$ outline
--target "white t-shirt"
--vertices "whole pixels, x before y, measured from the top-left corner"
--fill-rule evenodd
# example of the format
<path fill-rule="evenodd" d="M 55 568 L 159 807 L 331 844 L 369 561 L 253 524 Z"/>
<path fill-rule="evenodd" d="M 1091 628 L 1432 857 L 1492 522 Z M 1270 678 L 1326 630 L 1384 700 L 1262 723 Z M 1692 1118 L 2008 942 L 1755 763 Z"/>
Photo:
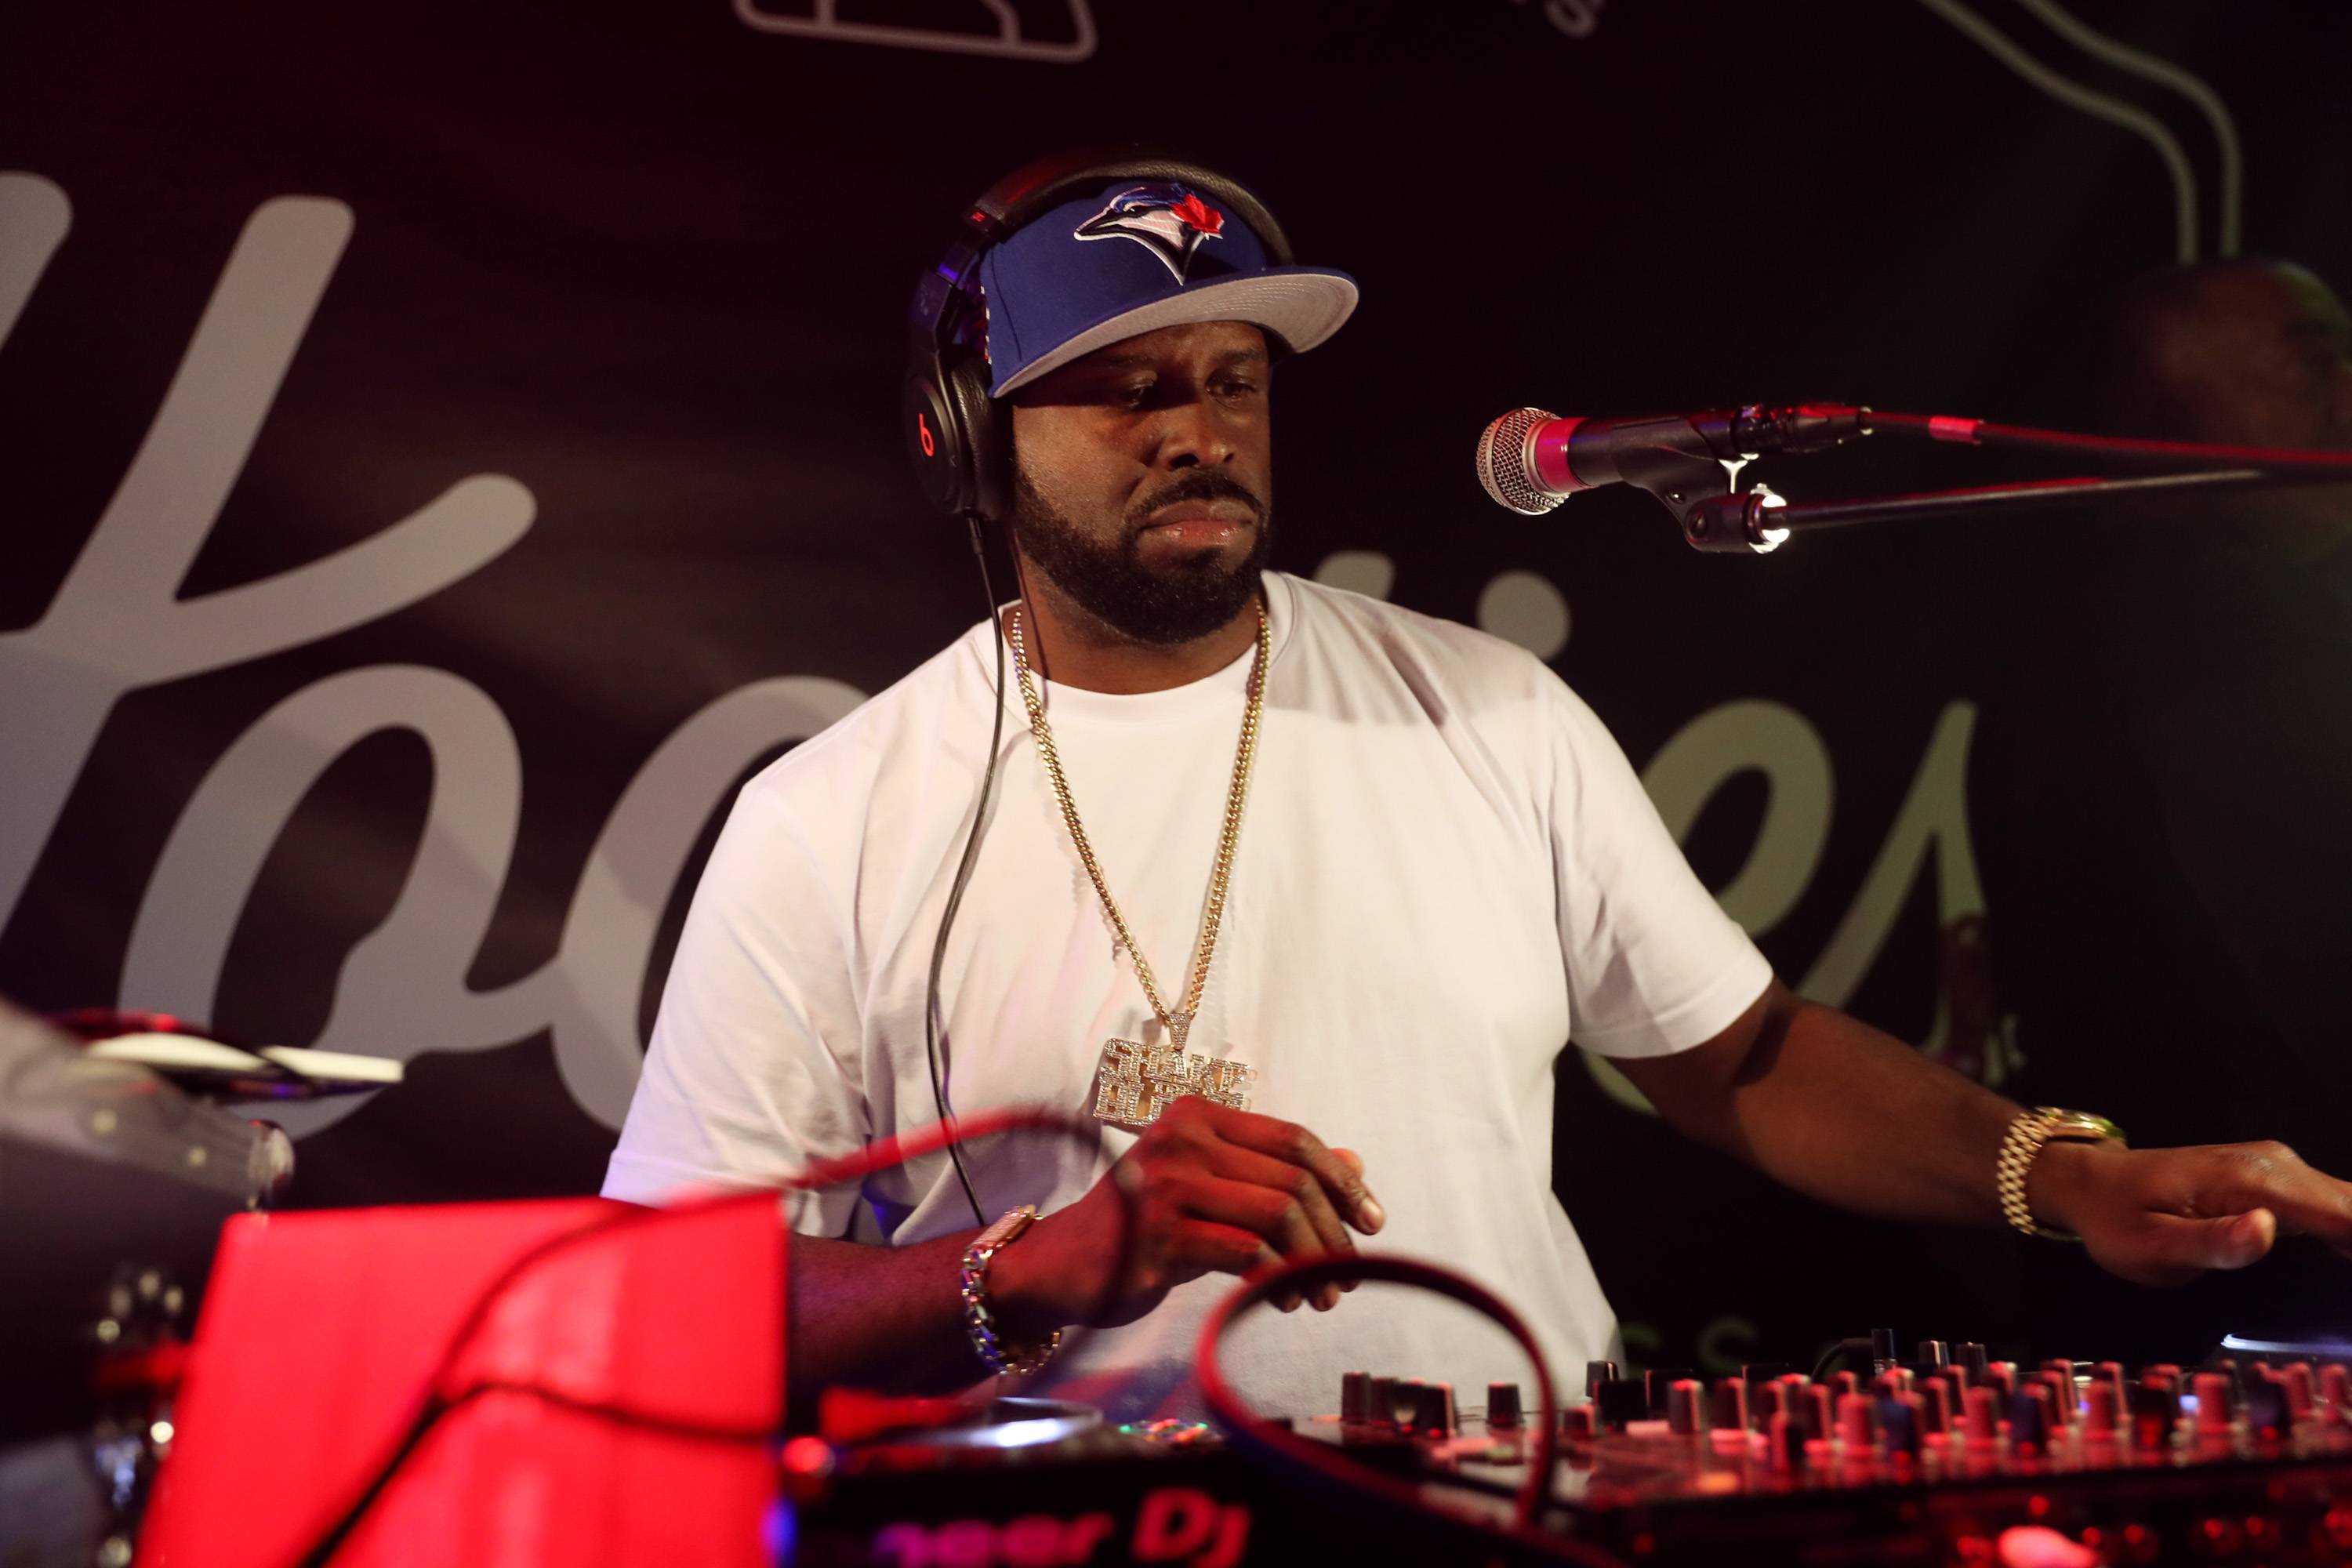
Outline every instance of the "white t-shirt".
<path fill-rule="evenodd" d="M 1568 1039 L 1612 1057 L 1665 1055 L 1711 1038 L 1763 992 L 1769 967 L 1690 871 L 1614 742 L 1585 704 L 1529 653 L 1472 629 L 1277 573 L 1265 575 L 1273 645 L 1256 759 L 1213 973 L 1188 1044 L 1255 1067 L 1253 1107 L 1360 1152 L 1389 1224 L 1362 1247 L 1433 1260 L 1471 1275 L 1521 1310 L 1565 1380 L 1611 1350 L 1615 1320 L 1550 1184 L 1554 1064 Z M 939 1119 L 923 1045 L 927 968 L 985 764 L 995 662 L 985 622 L 742 789 L 695 896 L 605 1194 L 653 1203 L 691 1185 L 771 1178 Z M 1158 1038 L 1158 1026 L 1066 828 L 1010 676 L 997 795 L 947 953 L 940 989 L 950 1105 L 960 1113 L 1032 1103 L 1087 1116 L 1104 1041 Z M 1171 1006 L 1189 978 L 1245 700 L 1250 657 L 1171 691 L 1118 697 L 1047 683 L 1045 697 L 1072 793 L 1108 881 Z M 1344 1370 L 1451 1381 L 1475 1405 L 1487 1381 L 1528 1377 L 1499 1339 L 1465 1332 L 1463 1310 L 1432 1297 L 1368 1285 L 1330 1313 L 1252 1314 L 1226 1340 L 1225 1366 L 1259 1409 L 1301 1415 L 1336 1408 Z M 1137 1324 L 1082 1336 L 1034 1390 L 1093 1400 L 1122 1417 L 1194 1407 L 1189 1368 L 1201 1319 L 1232 1279 L 1213 1275 L 1181 1287 Z M 1047 1214 L 1079 1198 L 1132 1136 L 1108 1128 L 1103 1153 L 1049 1137 L 994 1140 L 966 1161 L 988 1218 L 1026 1201 Z M 885 1237 L 909 1244 L 972 1226 L 971 1209 L 943 1154 L 871 1180 L 864 1192 Z M 840 1189 L 795 1201 L 793 1225 L 809 1235 L 844 1236 L 859 1194 Z"/>

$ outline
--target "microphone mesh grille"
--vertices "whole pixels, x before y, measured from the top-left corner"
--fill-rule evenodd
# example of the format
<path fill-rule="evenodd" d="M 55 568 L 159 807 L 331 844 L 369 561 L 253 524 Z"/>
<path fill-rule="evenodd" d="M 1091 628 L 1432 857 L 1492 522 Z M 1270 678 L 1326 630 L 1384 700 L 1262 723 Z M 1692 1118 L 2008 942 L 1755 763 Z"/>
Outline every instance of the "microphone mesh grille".
<path fill-rule="evenodd" d="M 1526 516 L 1542 515 L 1559 506 L 1566 497 L 1539 488 L 1530 469 L 1527 447 L 1529 433 L 1537 426 L 1559 416 L 1539 408 L 1521 407 L 1495 419 L 1485 430 L 1478 444 L 1476 462 L 1480 481 L 1487 495 L 1499 505 Z"/>

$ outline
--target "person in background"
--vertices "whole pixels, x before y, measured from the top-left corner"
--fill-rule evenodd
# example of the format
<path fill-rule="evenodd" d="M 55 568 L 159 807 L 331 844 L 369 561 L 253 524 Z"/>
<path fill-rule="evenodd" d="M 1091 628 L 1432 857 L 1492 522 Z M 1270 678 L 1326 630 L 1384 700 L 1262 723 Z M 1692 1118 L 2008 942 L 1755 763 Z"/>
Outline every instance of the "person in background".
<path fill-rule="evenodd" d="M 2341 985 L 2352 934 L 2352 487 L 2315 487 L 2118 504 L 2090 517 L 2036 524 L 2040 582 L 2006 680 L 1984 703 L 1970 778 L 2000 1007 L 2016 1016 L 2020 1097 L 2098 1105 L 2138 1138 L 2271 1136 L 2324 1168 L 2351 1159 L 2352 1033 Z M 2168 268 L 2128 281 L 2095 310 L 2076 369 L 2080 405 L 2106 434 L 2309 448 L 2352 448 L 2352 319 L 2335 292 L 2305 268 L 2247 260 Z M 2308 1239 L 2288 1237 L 2273 1266 L 2251 1276 L 2215 1275 L 2166 1296 L 2126 1291 L 2068 1256 L 2036 1248 L 2029 1284 L 2038 1339 L 2048 1347 L 2186 1360 L 2208 1352 L 2223 1333 L 2273 1338 L 2352 1330 L 2352 1268 Z"/>

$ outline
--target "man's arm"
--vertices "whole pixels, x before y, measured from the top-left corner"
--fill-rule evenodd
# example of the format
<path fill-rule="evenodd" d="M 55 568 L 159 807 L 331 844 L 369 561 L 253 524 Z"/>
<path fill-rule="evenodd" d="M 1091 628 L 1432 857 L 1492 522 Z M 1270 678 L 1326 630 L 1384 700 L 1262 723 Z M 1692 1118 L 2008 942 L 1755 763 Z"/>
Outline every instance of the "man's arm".
<path fill-rule="evenodd" d="M 1385 1222 L 1352 1151 L 1330 1149 L 1300 1126 L 1189 1097 L 1176 1100 L 1083 1198 L 1035 1224 L 992 1258 L 987 1293 L 1002 1331 L 1018 1345 L 1035 1345 L 1066 1325 L 1116 1326 L 1143 1316 L 1175 1285 L 1213 1271 L 1241 1275 L 1269 1264 L 1353 1253 L 1350 1228 L 1371 1235 Z M 838 1384 L 906 1394 L 940 1393 L 967 1386 L 987 1374 L 966 1334 L 958 1280 L 960 1260 L 977 1230 L 894 1248 L 799 1236 L 792 1240 L 787 1388 L 795 1409 L 825 1386 Z M 1312 1300 L 1318 1310 L 1337 1306 L 1341 1289 L 1325 1285 Z M 1293 1293 L 1275 1301 L 1285 1311 L 1302 1304 Z"/>
<path fill-rule="evenodd" d="M 1613 1060 L 1677 1131 L 1748 1163 L 1795 1189 L 1840 1206 L 1880 1216 L 1968 1225 L 2001 1223 L 1993 1180 L 1998 1152 L 2018 1106 L 1837 1010 L 1802 1000 L 1776 980 L 1738 1020 L 1706 1043 L 1678 1054 Z M 2147 1284 L 2180 1283 L 2209 1268 L 2241 1268 L 2264 1255 L 2280 1228 L 2308 1231 L 2352 1255 L 2352 1186 L 2310 1169 L 2281 1144 L 2261 1143 L 2142 1151 L 2070 1142 L 2046 1144 L 2032 1166 L 2027 1201 L 2041 1222 L 2081 1234 L 2094 1259 L 2115 1274 Z"/>

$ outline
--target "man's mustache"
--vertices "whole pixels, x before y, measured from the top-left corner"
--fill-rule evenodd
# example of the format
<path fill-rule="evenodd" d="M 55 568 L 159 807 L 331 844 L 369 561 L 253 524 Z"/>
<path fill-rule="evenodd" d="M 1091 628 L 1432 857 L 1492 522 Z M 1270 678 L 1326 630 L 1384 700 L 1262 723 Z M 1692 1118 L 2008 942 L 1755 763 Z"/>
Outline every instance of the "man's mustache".
<path fill-rule="evenodd" d="M 1129 526 L 1139 529 L 1147 519 L 1166 507 L 1183 501 L 1236 500 L 1247 505 L 1262 524 L 1267 513 L 1265 502 L 1254 491 L 1228 475 L 1209 470 L 1195 470 L 1183 475 L 1138 502 L 1129 510 Z"/>

